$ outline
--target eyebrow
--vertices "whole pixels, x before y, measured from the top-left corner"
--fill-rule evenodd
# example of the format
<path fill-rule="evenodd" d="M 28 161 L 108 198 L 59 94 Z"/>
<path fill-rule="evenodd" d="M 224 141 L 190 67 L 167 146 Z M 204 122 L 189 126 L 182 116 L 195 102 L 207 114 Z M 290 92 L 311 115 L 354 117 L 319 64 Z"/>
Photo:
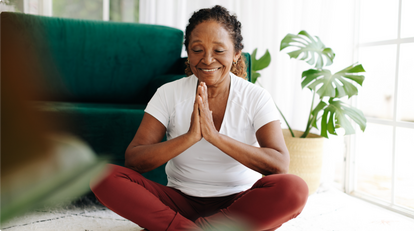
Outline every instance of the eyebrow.
<path fill-rule="evenodd" d="M 213 41 L 214 44 L 224 45 L 224 43 L 218 42 Z M 191 43 L 191 44 L 199 42 L 203 42 L 200 40 L 196 40 Z"/>

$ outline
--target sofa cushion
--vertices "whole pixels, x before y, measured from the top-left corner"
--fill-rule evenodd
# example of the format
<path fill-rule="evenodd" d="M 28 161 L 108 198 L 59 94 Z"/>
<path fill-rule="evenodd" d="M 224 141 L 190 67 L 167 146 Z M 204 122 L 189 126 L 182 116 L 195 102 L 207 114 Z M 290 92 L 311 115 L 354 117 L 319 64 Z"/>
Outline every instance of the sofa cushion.
<path fill-rule="evenodd" d="M 109 162 L 119 165 L 124 166 L 125 158 L 125 150 L 133 138 L 138 128 L 144 114 L 145 105 L 117 104 L 76 103 L 56 102 L 33 102 L 34 107 L 43 113 L 46 118 L 59 122 L 59 129 L 75 135 L 88 143 L 98 156 L 105 156 L 109 157 Z M 168 184 L 165 172 L 165 164 L 156 169 L 143 174 L 147 178 L 164 185 Z"/>
<path fill-rule="evenodd" d="M 144 105 L 101 104 L 81 103 L 44 102 L 43 102 L 36 102 L 35 107 L 44 113 L 44 117 L 59 121 L 59 126 L 61 130 L 74 134 L 89 144 L 97 155 L 110 155 L 112 163 L 124 165 L 124 160 L 125 150 L 133 138 L 138 128 L 144 114 Z"/>
<path fill-rule="evenodd" d="M 39 84 L 40 98 L 35 100 L 47 100 L 73 102 L 128 103 L 146 104 L 145 90 L 151 79 L 156 76 L 171 73 L 175 70 L 181 55 L 183 36 L 183 32 L 177 29 L 163 26 L 132 23 L 110 22 L 86 20 L 67 19 L 52 17 L 45 17 L 25 14 L 2 12 L 1 17 L 2 42 L 7 41 L 7 46 L 14 46 L 25 47 L 27 51 L 34 52 L 38 60 L 27 60 L 24 54 L 14 68 L 33 68 L 32 74 L 37 72 L 37 76 L 28 76 L 23 78 L 32 78 Z"/>

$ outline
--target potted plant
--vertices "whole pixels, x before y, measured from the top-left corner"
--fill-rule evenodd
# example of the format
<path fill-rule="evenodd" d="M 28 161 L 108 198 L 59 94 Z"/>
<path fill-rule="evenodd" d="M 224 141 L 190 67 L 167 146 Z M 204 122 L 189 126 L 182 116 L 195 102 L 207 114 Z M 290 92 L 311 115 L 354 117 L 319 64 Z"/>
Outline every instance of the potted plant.
<path fill-rule="evenodd" d="M 311 36 L 305 31 L 300 31 L 297 35 L 293 34 L 288 34 L 281 40 L 280 50 L 289 49 L 287 54 L 292 58 L 305 61 L 314 67 L 302 72 L 302 79 L 301 86 L 310 90 L 313 94 L 306 127 L 303 131 L 292 130 L 292 129 L 279 108 L 278 109 L 288 128 L 284 133 L 285 140 L 291 156 L 291 162 L 289 168 L 289 172 L 300 176 L 307 182 L 311 193 L 315 192 L 319 185 L 322 165 L 323 143 L 325 138 L 329 138 L 328 134 L 337 135 L 337 129 L 342 128 L 347 135 L 356 133 L 350 120 L 354 121 L 363 132 L 366 127 L 366 118 L 360 110 L 347 104 L 341 100 L 347 95 L 348 99 L 358 94 L 358 90 L 357 85 L 362 86 L 365 77 L 359 73 L 366 72 L 361 64 L 355 63 L 333 74 L 330 70 L 323 68 L 332 64 L 335 57 L 335 54 L 331 48 L 327 48 L 317 36 Z M 265 56 L 256 60 L 256 49 L 252 54 L 252 63 L 253 75 L 256 67 L 262 68 L 263 64 L 267 63 Z M 320 129 L 320 135 L 309 133 L 312 128 Z M 251 82 L 255 83 L 257 79 L 253 77 Z M 317 99 L 314 98 L 318 95 Z"/>

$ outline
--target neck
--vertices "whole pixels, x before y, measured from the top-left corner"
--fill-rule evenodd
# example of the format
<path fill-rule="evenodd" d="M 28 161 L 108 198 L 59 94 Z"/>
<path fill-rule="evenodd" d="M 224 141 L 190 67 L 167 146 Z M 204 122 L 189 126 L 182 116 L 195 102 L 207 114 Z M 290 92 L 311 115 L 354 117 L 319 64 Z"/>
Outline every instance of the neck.
<path fill-rule="evenodd" d="M 219 97 L 226 96 L 228 95 L 230 88 L 231 80 L 230 73 L 227 79 L 226 77 L 222 82 L 211 86 L 207 86 L 208 94 L 208 98 L 215 98 Z"/>

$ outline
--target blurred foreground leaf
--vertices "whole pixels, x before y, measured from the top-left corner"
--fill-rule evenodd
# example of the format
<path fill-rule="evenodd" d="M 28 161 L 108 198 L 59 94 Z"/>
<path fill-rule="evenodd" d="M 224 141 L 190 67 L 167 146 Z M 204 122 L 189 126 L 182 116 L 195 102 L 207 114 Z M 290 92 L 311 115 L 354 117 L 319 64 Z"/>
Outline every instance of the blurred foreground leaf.
<path fill-rule="evenodd" d="M 2 199 L 1 210 L 1 222 L 4 223 L 9 219 L 19 215 L 27 211 L 43 206 L 51 206 L 68 202 L 90 191 L 89 183 L 92 178 L 96 177 L 104 171 L 107 161 L 105 157 L 97 158 L 91 149 L 84 143 L 74 137 L 68 136 L 56 136 L 49 140 L 53 148 L 50 157 L 39 160 L 29 165 L 19 168 L 5 176 L 2 175 L 2 182 L 1 195 Z"/>

